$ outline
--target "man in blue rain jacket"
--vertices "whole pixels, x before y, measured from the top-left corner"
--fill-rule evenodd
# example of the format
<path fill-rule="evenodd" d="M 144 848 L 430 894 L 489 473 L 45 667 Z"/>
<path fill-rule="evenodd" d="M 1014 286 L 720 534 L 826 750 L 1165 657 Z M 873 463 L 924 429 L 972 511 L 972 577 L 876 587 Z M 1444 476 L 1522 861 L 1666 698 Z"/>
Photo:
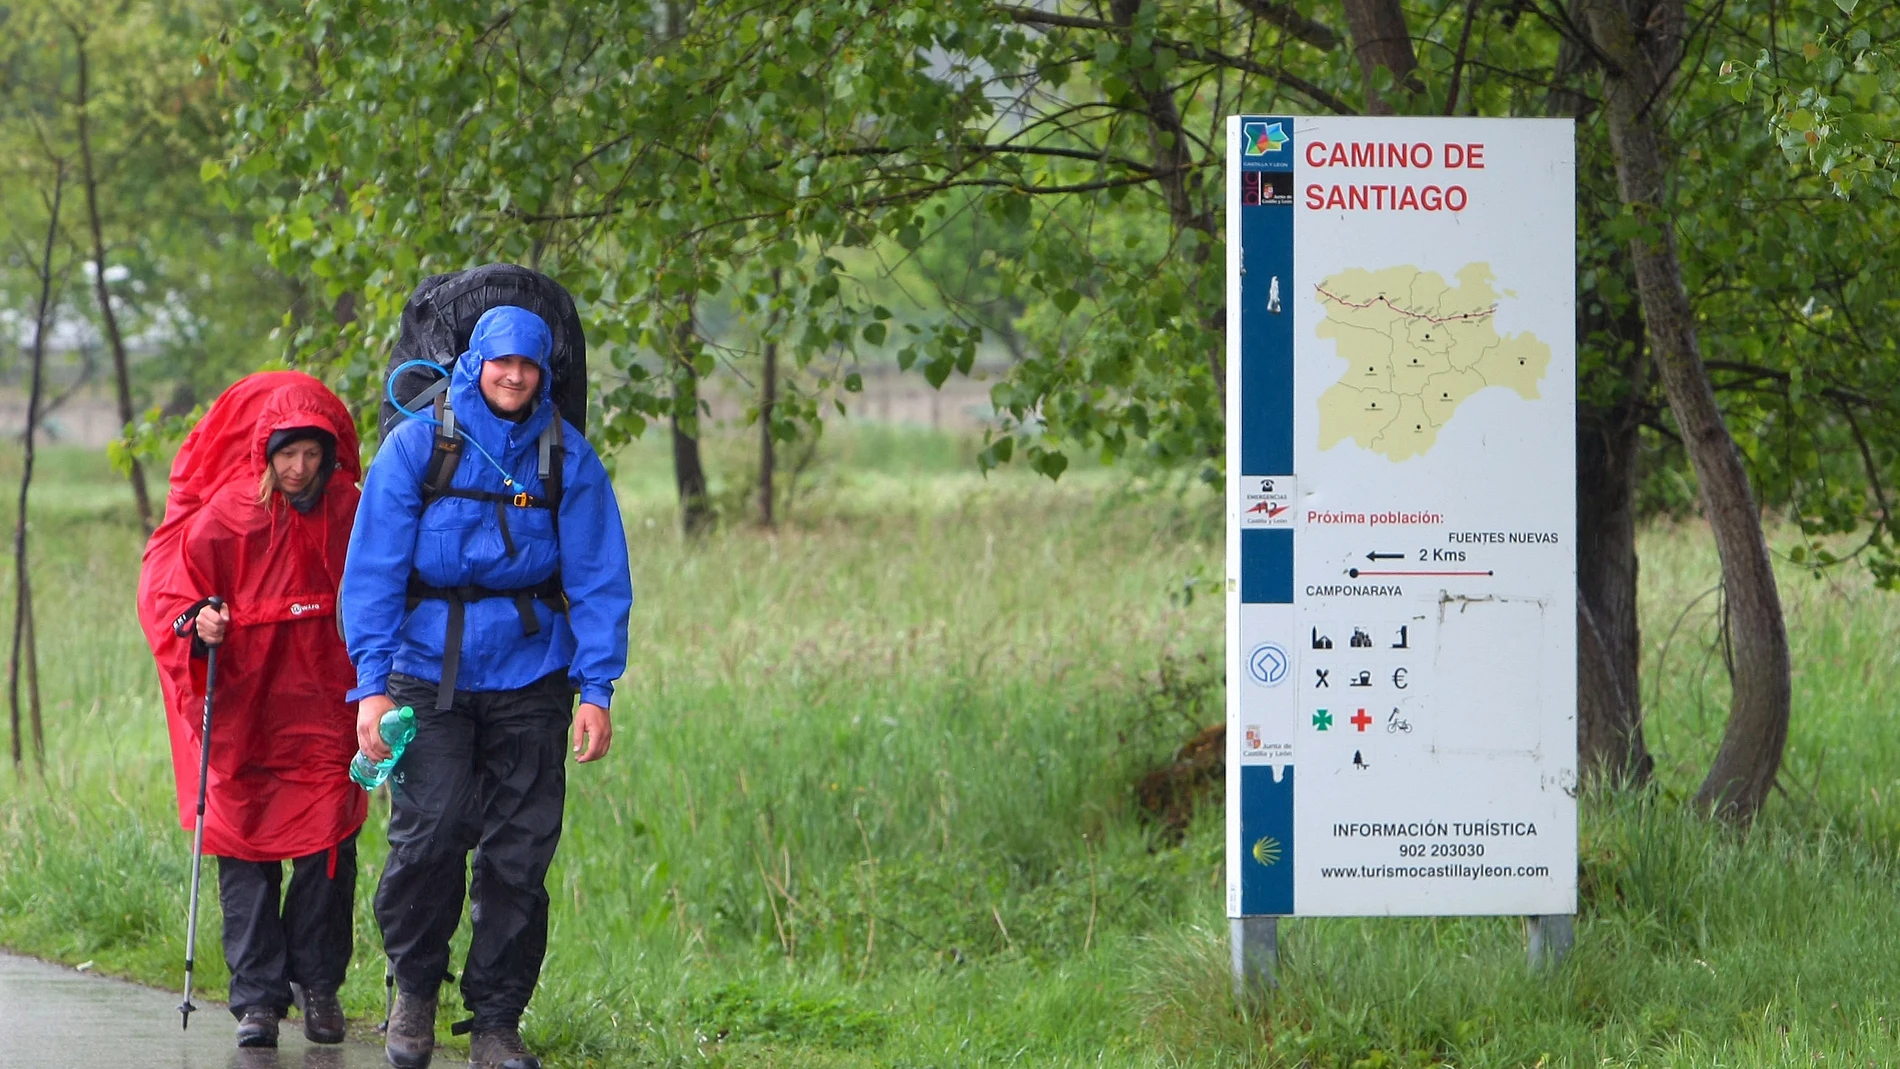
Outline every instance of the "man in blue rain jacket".
<path fill-rule="evenodd" d="M 405 704 L 417 710 L 418 729 L 391 778 L 390 856 L 374 904 L 399 991 L 385 1043 L 390 1062 L 404 1069 L 427 1067 L 432 1055 L 438 990 L 449 974 L 449 942 L 460 920 L 468 855 L 473 851 L 472 940 L 460 986 L 472 1020 L 471 1063 L 486 1069 L 539 1069 L 517 1032 L 545 956 L 549 901 L 544 882 L 561 830 L 565 791 L 564 747 L 570 742 L 581 763 L 599 759 L 609 751 L 612 686 L 625 669 L 631 588 L 624 528 L 607 473 L 588 441 L 561 418 L 551 400 L 550 331 L 540 316 L 505 305 L 485 312 L 452 372 L 448 398 L 456 433 L 439 443 L 434 422 L 410 418 L 389 433 L 368 473 L 341 584 L 340 601 L 348 648 L 357 671 L 358 745 L 374 758 L 388 756 L 376 727 L 385 711 Z M 445 442 L 462 454 L 444 486 L 425 494 L 432 453 Z M 559 421 L 558 492 L 539 476 L 550 421 Z"/>

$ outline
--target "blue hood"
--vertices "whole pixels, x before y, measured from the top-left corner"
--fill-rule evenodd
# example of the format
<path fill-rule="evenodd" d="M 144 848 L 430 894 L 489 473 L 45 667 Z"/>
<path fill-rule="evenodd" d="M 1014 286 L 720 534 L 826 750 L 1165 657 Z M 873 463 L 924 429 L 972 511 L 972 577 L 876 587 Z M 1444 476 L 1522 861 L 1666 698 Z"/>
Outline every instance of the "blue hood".
<path fill-rule="evenodd" d="M 459 357 L 452 374 L 451 396 L 460 429 L 475 439 L 499 459 L 536 440 L 553 415 L 551 354 L 552 340 L 550 329 L 540 316 L 522 307 L 505 305 L 491 308 L 481 316 L 472 332 L 469 349 Z M 482 397 L 479 384 L 482 368 L 487 360 L 512 356 L 530 357 L 541 369 L 538 401 L 526 419 L 517 424 L 495 415 Z"/>

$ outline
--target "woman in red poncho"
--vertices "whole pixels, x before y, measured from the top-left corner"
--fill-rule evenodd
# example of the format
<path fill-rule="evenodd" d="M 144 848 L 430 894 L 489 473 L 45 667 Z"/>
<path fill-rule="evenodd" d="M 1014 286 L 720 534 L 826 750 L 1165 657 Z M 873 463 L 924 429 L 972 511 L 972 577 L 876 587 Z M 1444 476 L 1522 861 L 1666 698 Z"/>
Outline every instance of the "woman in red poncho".
<path fill-rule="evenodd" d="M 336 591 L 359 497 L 360 461 L 354 422 L 342 402 L 315 378 L 289 371 L 249 375 L 220 396 L 182 446 L 173 467 L 166 517 L 147 546 L 139 590 L 139 616 L 158 662 L 170 729 L 181 824 L 194 828 L 207 646 L 219 645 L 203 845 L 218 861 L 225 958 L 231 973 L 230 1002 L 241 1046 L 276 1046 L 278 1026 L 300 988 L 307 1037 L 318 1042 L 341 1042 L 345 1022 L 337 997 L 351 950 L 356 836 L 367 814 L 367 798 L 346 772 L 355 750 L 355 711 L 344 697 L 355 678 L 335 618 Z M 283 860 L 294 862 L 286 895 L 279 901 Z M 202 604 L 211 595 L 224 599 L 222 611 Z"/>

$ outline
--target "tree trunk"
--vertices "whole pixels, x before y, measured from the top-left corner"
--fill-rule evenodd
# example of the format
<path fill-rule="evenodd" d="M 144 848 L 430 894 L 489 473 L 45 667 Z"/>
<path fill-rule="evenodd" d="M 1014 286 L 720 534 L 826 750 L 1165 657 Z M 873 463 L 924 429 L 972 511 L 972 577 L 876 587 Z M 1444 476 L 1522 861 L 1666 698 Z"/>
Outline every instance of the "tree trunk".
<path fill-rule="evenodd" d="M 1604 339 L 1621 361 L 1606 360 L 1605 380 L 1586 393 L 1599 398 L 1606 384 L 1613 399 L 1606 405 L 1580 399 L 1577 420 L 1579 671 L 1578 744 L 1582 775 L 1618 786 L 1647 783 L 1654 768 L 1642 732 L 1635 500 L 1642 416 L 1650 402 L 1652 363 L 1644 341 L 1645 325 L 1639 306 L 1627 303 L 1619 312 L 1598 292 L 1595 313 L 1587 300 L 1579 302 L 1579 347 L 1589 338 Z M 1630 273 L 1626 257 L 1613 254 L 1603 269 L 1620 277 Z"/>
<path fill-rule="evenodd" d="M 1787 736 L 1791 696 L 1789 650 L 1776 583 L 1755 502 L 1739 452 L 1722 419 L 1702 358 L 1678 258 L 1665 185 L 1664 154 L 1652 109 L 1663 95 L 1680 44 L 1667 31 L 1682 24 L 1681 0 L 1628 8 L 1619 0 L 1586 0 L 1584 6 L 1591 34 L 1605 63 L 1605 103 L 1622 201 L 1643 227 L 1629 247 L 1654 359 L 1693 468 L 1721 561 L 1727 630 L 1731 652 L 1732 705 L 1723 741 L 1694 802 L 1701 810 L 1741 823 L 1753 818 L 1773 786 Z"/>
<path fill-rule="evenodd" d="M 1479 0 L 1466 0 L 1465 8 L 1444 111 L 1445 116 L 1456 116 L 1462 80 L 1467 59 L 1472 28 L 1478 12 Z"/>
<path fill-rule="evenodd" d="M 691 340 L 695 331 L 695 306 L 689 299 L 686 319 L 678 330 L 678 348 L 673 378 L 675 394 L 671 425 L 675 475 L 681 510 L 682 531 L 691 540 L 710 532 L 716 518 L 710 503 L 697 433 L 699 410 L 697 370 L 694 366 Z"/>
<path fill-rule="evenodd" d="M 1343 4 L 1354 53 L 1361 67 L 1367 112 L 1374 115 L 1393 115 L 1396 111 L 1393 102 L 1378 93 L 1376 71 L 1381 68 L 1390 70 L 1395 87 L 1412 96 L 1423 93 L 1423 86 L 1414 73 L 1417 61 L 1399 0 L 1344 0 Z"/>
<path fill-rule="evenodd" d="M 1546 114 L 1553 117 L 1568 117 L 1581 120 L 1593 105 L 1590 96 L 1580 84 L 1581 78 L 1591 64 L 1591 55 L 1586 43 L 1569 34 L 1561 36 L 1545 105 Z M 1584 0 L 1569 0 L 1565 17 L 1572 24 L 1580 26 L 1585 22 L 1581 7 Z"/>
<path fill-rule="evenodd" d="M 34 603 L 30 580 L 22 576 L 26 584 L 22 589 L 21 604 L 24 610 L 24 655 L 31 737 L 33 741 L 36 770 L 44 777 L 45 747 L 40 684 L 38 669 Z"/>
<path fill-rule="evenodd" d="M 760 472 L 758 497 L 761 525 L 768 528 L 774 526 L 774 500 L 775 446 L 772 423 L 777 397 L 778 347 L 776 337 L 778 319 L 776 312 L 767 327 L 768 338 L 764 346 L 759 420 L 760 426 Z M 772 273 L 774 297 L 778 297 L 780 273 L 776 267 Z"/>
<path fill-rule="evenodd" d="M 22 652 L 31 611 L 31 594 L 27 548 L 28 528 L 27 519 L 28 497 L 34 466 L 38 410 L 42 388 L 47 326 L 52 313 L 53 260 L 63 200 L 65 171 L 64 161 L 56 161 L 53 193 L 50 201 L 47 233 L 39 268 L 40 290 L 35 313 L 28 404 L 23 441 L 23 467 L 18 496 L 14 540 L 16 599 L 8 683 L 13 762 L 17 771 L 22 768 L 21 713 L 19 688 Z M 36 664 L 27 665 L 33 677 L 31 718 L 33 727 L 36 766 L 44 773 L 44 744 L 38 696 Z"/>
<path fill-rule="evenodd" d="M 758 496 L 761 525 L 769 528 L 774 525 L 774 493 L 775 447 L 772 424 L 772 414 L 776 399 L 777 341 L 768 341 L 764 348 L 764 362 L 760 419 L 760 476 Z"/>
<path fill-rule="evenodd" d="M 1578 502 L 1578 742 L 1580 770 L 1586 780 L 1602 780 L 1615 785 L 1639 785 L 1649 780 L 1654 764 L 1643 737 L 1639 676 L 1640 634 L 1638 627 L 1634 497 L 1639 428 L 1627 409 L 1603 414 L 1580 404 L 1577 434 Z"/>
<path fill-rule="evenodd" d="M 676 413 L 672 418 L 672 435 L 675 473 L 681 507 L 682 532 L 690 539 L 698 539 L 714 527 L 715 517 L 708 498 L 706 478 L 702 464 L 698 440 L 684 429 L 680 418 Z M 697 405 L 696 392 L 690 372 L 684 380 L 686 388 L 681 397 L 681 401 Z"/>
<path fill-rule="evenodd" d="M 77 55 L 76 122 L 92 247 L 94 288 L 103 328 L 113 357 L 117 391 L 118 412 L 122 433 L 128 432 L 134 418 L 126 350 L 111 301 L 106 276 L 106 250 L 97 196 L 97 181 L 89 135 L 89 55 L 84 34 L 76 26 L 73 31 Z M 141 463 L 133 457 L 130 461 L 129 476 L 142 528 L 149 535 L 155 526 L 152 506 Z"/>
<path fill-rule="evenodd" d="M 1578 520 L 1578 751 L 1582 778 L 1615 786 L 1640 786 L 1652 779 L 1654 763 L 1643 733 L 1640 670 L 1641 645 L 1638 612 L 1635 496 L 1642 415 L 1651 390 L 1650 365 L 1640 307 L 1630 305 L 1618 312 L 1602 294 L 1583 293 L 1579 302 L 1577 332 L 1580 351 L 1590 338 L 1603 338 L 1624 357 L 1604 369 L 1615 399 L 1607 408 L 1580 399 L 1577 420 Z M 1561 41 L 1545 105 L 1547 115 L 1580 119 L 1593 104 L 1579 83 L 1592 58 L 1584 43 L 1566 35 Z M 1627 259 L 1613 254 L 1606 268 L 1620 278 L 1631 274 Z M 1573 22 L 1582 22 L 1577 0 L 1570 0 L 1567 13 Z M 1590 312 L 1592 295 L 1601 311 Z"/>

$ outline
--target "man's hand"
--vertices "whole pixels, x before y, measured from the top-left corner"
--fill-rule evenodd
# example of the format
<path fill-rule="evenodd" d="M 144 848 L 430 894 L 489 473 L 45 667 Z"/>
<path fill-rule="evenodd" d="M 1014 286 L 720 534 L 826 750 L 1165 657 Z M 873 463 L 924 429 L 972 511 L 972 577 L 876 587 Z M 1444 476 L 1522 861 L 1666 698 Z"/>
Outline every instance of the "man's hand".
<path fill-rule="evenodd" d="M 218 646 L 224 641 L 231 619 L 228 607 L 207 605 L 199 611 L 195 621 L 198 637 L 207 646 Z"/>
<path fill-rule="evenodd" d="M 377 762 L 389 759 L 391 751 L 380 735 L 380 721 L 383 715 L 397 706 L 387 695 L 376 695 L 359 700 L 356 730 L 360 751 Z"/>
<path fill-rule="evenodd" d="M 578 707 L 573 723 L 572 736 L 573 749 L 579 762 L 586 763 L 599 759 L 607 754 L 611 745 L 612 731 L 610 714 L 606 708 L 592 703 L 582 702 Z"/>

